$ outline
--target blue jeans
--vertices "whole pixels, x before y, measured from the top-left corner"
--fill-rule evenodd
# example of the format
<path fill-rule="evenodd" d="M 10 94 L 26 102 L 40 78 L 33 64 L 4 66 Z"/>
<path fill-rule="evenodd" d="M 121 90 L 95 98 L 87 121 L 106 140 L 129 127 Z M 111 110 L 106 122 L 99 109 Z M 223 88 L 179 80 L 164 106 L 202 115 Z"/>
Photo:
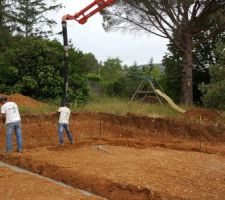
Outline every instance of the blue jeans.
<path fill-rule="evenodd" d="M 13 130 L 15 130 L 17 142 L 17 149 L 18 151 L 22 151 L 23 147 L 22 146 L 22 140 L 21 125 L 21 121 L 17 121 L 15 122 L 14 122 L 6 124 L 6 140 L 7 148 L 7 152 L 11 152 L 13 148 L 12 145 L 12 136 Z"/>
<path fill-rule="evenodd" d="M 58 130 L 59 144 L 62 145 L 64 144 L 63 131 L 64 128 L 66 131 L 67 136 L 71 144 L 75 143 L 74 142 L 73 137 L 69 129 L 69 124 L 65 123 L 58 123 Z"/>

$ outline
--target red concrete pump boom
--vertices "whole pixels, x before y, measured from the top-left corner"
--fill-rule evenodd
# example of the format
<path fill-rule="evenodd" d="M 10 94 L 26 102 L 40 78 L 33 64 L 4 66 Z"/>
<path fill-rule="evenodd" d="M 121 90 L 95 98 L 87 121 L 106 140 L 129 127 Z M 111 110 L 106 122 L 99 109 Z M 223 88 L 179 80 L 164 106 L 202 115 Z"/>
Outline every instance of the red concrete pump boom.
<path fill-rule="evenodd" d="M 87 22 L 88 18 L 89 18 L 103 9 L 108 6 L 114 3 L 117 0 L 96 0 L 90 4 L 86 7 L 77 13 L 73 14 L 75 15 L 70 15 L 68 14 L 63 16 L 62 21 L 71 20 L 76 20 L 78 23 L 83 24 Z M 88 12 L 90 13 L 87 13 Z"/>
<path fill-rule="evenodd" d="M 61 104 L 61 106 L 64 106 L 66 102 L 67 93 L 68 87 L 68 70 L 69 60 L 69 56 L 68 49 L 69 51 L 68 45 L 67 26 L 67 20 L 75 20 L 79 23 L 81 24 L 85 24 L 89 18 L 103 9 L 108 6 L 112 4 L 118 0 L 94 0 L 93 2 L 77 13 L 73 14 L 75 15 L 70 15 L 68 14 L 63 16 L 62 19 L 62 23 L 64 47 L 64 63 L 65 67 L 64 72 L 64 77 L 63 94 Z"/>

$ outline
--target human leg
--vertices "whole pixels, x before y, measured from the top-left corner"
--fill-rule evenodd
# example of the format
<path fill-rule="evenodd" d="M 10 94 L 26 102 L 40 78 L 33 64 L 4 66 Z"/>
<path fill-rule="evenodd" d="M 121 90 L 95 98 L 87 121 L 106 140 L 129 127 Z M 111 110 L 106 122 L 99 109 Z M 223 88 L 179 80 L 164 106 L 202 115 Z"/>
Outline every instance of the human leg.
<path fill-rule="evenodd" d="M 22 152 L 23 147 L 22 144 L 22 137 L 21 128 L 21 124 L 22 123 L 18 122 L 15 124 L 15 128 L 17 143 L 17 150 L 18 152 Z"/>
<path fill-rule="evenodd" d="M 14 125 L 10 123 L 11 124 L 7 124 L 6 127 L 6 151 L 8 152 L 12 152 L 13 147 L 12 146 L 12 134 L 14 127 Z"/>
<path fill-rule="evenodd" d="M 63 124 L 59 123 L 58 126 L 58 134 L 59 140 L 59 144 L 62 145 L 64 144 L 63 133 Z"/>
<path fill-rule="evenodd" d="M 74 140 L 71 132 L 69 128 L 69 124 L 65 124 L 64 127 L 66 131 L 67 135 L 68 138 L 71 144 L 74 144 Z"/>

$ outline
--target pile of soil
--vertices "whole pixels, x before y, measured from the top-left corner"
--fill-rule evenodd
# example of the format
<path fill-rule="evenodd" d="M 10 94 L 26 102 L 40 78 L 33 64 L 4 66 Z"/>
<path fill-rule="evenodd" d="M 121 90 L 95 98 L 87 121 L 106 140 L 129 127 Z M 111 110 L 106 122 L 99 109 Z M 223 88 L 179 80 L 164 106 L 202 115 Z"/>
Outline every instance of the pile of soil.
<path fill-rule="evenodd" d="M 8 101 L 10 101 L 14 102 L 19 105 L 28 107 L 33 108 L 35 108 L 43 106 L 44 103 L 38 101 L 34 99 L 27 96 L 26 96 L 16 93 L 17 94 L 7 95 L 3 95 L 8 97 Z"/>
<path fill-rule="evenodd" d="M 196 109 L 191 109 L 185 112 L 183 115 L 184 118 L 196 120 L 203 121 L 212 122 L 216 122 L 219 117 L 220 117 L 220 113 L 218 111 L 210 109 L 194 108 Z"/>

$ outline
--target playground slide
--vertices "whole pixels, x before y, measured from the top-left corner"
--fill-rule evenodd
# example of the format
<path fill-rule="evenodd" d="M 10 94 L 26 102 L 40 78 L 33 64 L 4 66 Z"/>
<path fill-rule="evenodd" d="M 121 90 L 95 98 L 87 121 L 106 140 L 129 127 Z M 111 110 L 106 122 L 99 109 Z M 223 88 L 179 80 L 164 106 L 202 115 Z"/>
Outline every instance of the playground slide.
<path fill-rule="evenodd" d="M 185 111 L 185 110 L 181 108 L 174 103 L 170 97 L 169 97 L 164 93 L 160 90 L 156 89 L 155 92 L 160 96 L 166 100 L 172 108 L 173 108 L 179 112 L 184 113 Z"/>

